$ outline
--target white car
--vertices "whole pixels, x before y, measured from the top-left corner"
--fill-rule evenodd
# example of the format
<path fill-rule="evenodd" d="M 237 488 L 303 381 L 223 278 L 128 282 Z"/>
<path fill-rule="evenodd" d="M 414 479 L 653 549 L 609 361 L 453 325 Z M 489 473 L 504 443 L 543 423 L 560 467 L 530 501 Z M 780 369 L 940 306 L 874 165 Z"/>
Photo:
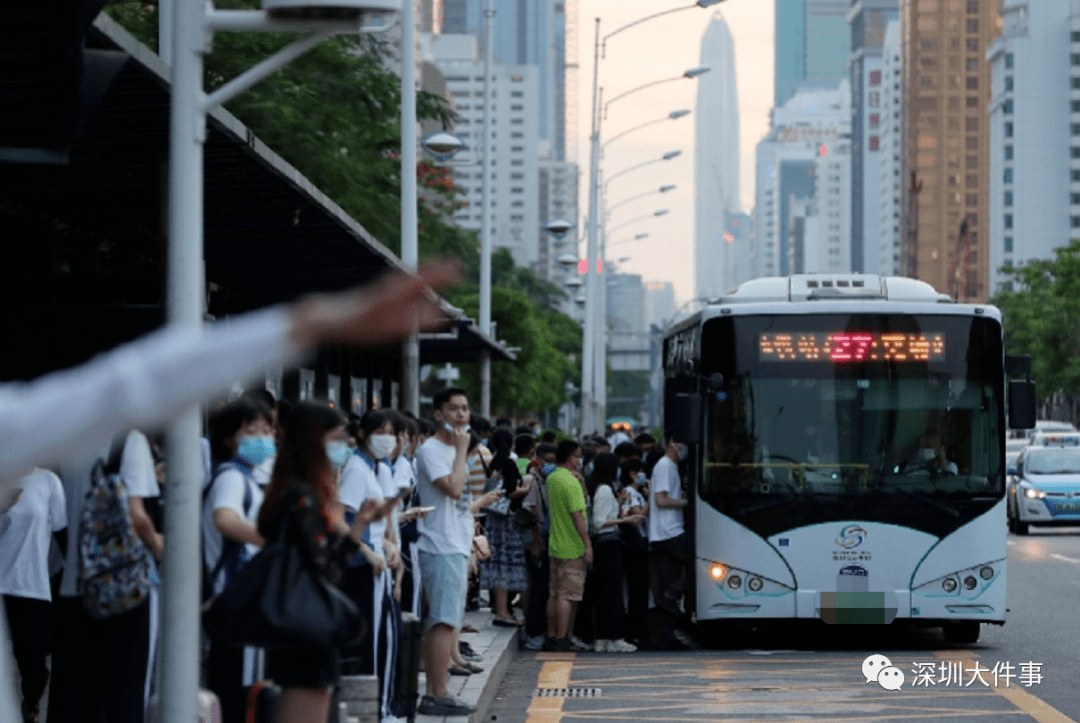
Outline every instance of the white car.
<path fill-rule="evenodd" d="M 1007 509 L 1009 529 L 1016 534 L 1027 534 L 1031 525 L 1056 526 L 1080 526 L 1080 447 L 1070 446 L 1027 446 L 1021 452 L 1009 480 L 1007 494 Z"/>

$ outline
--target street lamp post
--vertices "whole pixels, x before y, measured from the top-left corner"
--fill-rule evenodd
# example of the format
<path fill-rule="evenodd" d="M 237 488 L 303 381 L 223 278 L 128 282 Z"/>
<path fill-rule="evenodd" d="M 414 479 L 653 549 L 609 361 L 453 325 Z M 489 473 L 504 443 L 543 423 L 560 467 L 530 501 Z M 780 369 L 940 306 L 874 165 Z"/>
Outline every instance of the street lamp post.
<path fill-rule="evenodd" d="M 171 57 L 171 88 L 168 195 L 168 276 L 166 298 L 169 326 L 200 333 L 204 318 L 203 233 L 203 153 L 208 112 L 269 75 L 333 34 L 388 30 L 401 4 L 396 0 L 264 0 L 263 10 L 217 10 L 208 2 L 177 0 L 171 4 L 172 41 L 165 50 Z M 162 649 L 163 661 L 159 719 L 165 723 L 189 723 L 196 719 L 199 672 L 199 581 L 201 577 L 199 521 L 201 506 L 201 418 L 197 405 L 182 412 L 167 433 L 168 454 L 165 490 L 166 516 L 162 598 Z M 203 88 L 203 55 L 208 52 L 214 31 L 272 31 L 303 32 L 308 34 L 206 95 Z"/>
<path fill-rule="evenodd" d="M 493 56 L 493 18 L 495 14 L 491 0 L 485 0 L 484 18 L 485 26 L 484 101 L 482 147 L 482 206 L 479 315 L 480 328 L 484 334 L 491 336 L 492 233 L 490 200 L 491 196 L 491 109 L 493 101 L 491 94 L 491 80 Z M 481 353 L 481 394 L 480 415 L 485 418 L 491 417 L 491 361 L 489 351 Z"/>
<path fill-rule="evenodd" d="M 415 272 L 418 262 L 417 171 L 416 125 L 417 121 L 415 63 L 415 8 L 413 0 L 402 0 L 401 19 L 402 32 L 401 87 L 401 155 L 400 159 L 401 191 L 401 260 L 408 271 Z M 402 400 L 404 408 L 419 416 L 420 411 L 419 368 L 419 334 L 415 330 L 403 341 L 402 356 Z"/>

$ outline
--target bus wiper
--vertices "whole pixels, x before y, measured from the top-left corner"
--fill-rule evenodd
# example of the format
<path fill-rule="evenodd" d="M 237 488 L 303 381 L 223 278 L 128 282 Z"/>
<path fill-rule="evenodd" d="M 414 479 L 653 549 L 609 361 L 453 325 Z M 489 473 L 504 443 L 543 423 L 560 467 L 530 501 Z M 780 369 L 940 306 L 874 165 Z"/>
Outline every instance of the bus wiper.
<path fill-rule="evenodd" d="M 917 494 L 896 485 L 888 485 L 883 488 L 893 490 L 913 498 L 933 507 L 945 512 L 954 518 L 960 518 L 960 513 L 950 506 L 937 502 L 929 498 Z"/>

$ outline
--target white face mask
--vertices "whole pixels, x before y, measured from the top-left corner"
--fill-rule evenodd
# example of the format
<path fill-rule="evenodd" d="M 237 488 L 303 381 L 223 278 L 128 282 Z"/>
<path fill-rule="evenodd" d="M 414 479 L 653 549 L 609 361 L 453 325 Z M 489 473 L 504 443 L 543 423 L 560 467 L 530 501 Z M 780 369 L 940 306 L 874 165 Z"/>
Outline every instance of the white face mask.
<path fill-rule="evenodd" d="M 926 462 L 932 461 L 936 456 L 936 451 L 932 448 L 920 448 L 918 454 L 918 456 L 921 461 Z"/>
<path fill-rule="evenodd" d="M 397 444 L 397 439 L 395 435 L 391 434 L 373 434 L 368 439 L 368 448 L 372 455 L 376 459 L 383 459 L 389 456 Z"/>

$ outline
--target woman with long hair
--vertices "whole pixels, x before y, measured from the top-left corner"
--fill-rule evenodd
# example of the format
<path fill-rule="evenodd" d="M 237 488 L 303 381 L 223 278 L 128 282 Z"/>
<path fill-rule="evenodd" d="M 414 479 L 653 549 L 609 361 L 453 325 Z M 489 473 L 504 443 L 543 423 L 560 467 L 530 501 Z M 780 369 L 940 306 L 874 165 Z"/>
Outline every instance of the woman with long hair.
<path fill-rule="evenodd" d="M 490 468 L 486 492 L 500 487 L 506 502 L 498 502 L 487 509 L 484 527 L 493 555 L 479 563 L 481 588 L 493 591 L 494 624 L 500 626 L 517 626 L 522 625 L 510 613 L 508 602 L 510 592 L 526 592 L 528 587 L 528 571 L 526 565 L 524 545 L 520 532 L 511 518 L 531 489 L 531 482 L 524 483 L 517 465 L 511 457 L 514 437 L 510 429 L 498 428 L 493 431 L 490 441 L 494 455 Z"/>
<path fill-rule="evenodd" d="M 299 402 L 293 406 L 284 430 L 283 439 L 258 520 L 258 529 L 265 539 L 277 539 L 283 524 L 288 526 L 287 538 L 300 546 L 308 561 L 335 585 L 347 563 L 359 550 L 364 532 L 369 523 L 385 515 L 386 508 L 374 501 L 361 509 L 350 525 L 345 524 L 337 498 L 337 472 L 348 457 L 345 420 L 336 410 L 318 402 Z M 267 653 L 267 675 L 282 688 L 279 723 L 297 723 L 327 719 L 332 689 L 340 683 L 339 650 L 296 650 L 274 649 Z"/>
<path fill-rule="evenodd" d="M 623 599 L 624 579 L 620 525 L 641 525 L 642 517 L 634 515 L 627 517 L 621 516 L 620 507 L 612 488 L 619 470 L 617 457 L 610 453 L 600 453 L 595 456 L 592 480 L 595 487 L 592 522 L 595 556 L 593 574 L 597 583 L 595 652 L 633 652 L 637 648 L 624 640 L 625 610 Z"/>

